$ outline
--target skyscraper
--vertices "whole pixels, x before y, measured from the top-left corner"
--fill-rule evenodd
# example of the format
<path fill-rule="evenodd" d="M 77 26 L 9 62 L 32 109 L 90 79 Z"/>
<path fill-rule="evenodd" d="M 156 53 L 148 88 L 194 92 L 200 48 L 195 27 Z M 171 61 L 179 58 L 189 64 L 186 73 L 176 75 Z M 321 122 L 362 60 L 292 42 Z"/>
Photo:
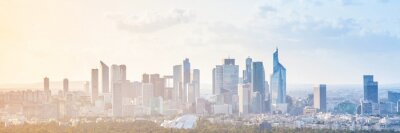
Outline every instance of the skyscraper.
<path fill-rule="evenodd" d="M 223 65 L 217 65 L 213 70 L 213 75 L 212 77 L 213 81 L 212 85 L 213 83 L 213 94 L 216 95 L 222 94 L 221 93 L 223 82 Z"/>
<path fill-rule="evenodd" d="M 154 88 L 154 92 L 153 96 L 156 97 L 161 97 L 159 96 L 163 97 L 164 95 L 164 79 L 159 77 L 161 76 L 158 74 L 151 74 L 150 77 L 150 83 L 152 83 Z"/>
<path fill-rule="evenodd" d="M 198 69 L 193 69 L 193 74 L 192 83 L 194 87 L 195 99 L 199 98 L 200 96 L 200 70 Z"/>
<path fill-rule="evenodd" d="M 122 107 L 123 91 L 129 88 L 129 81 L 125 80 L 121 80 L 113 83 L 112 101 L 112 113 L 114 117 L 121 117 L 122 115 Z"/>
<path fill-rule="evenodd" d="M 326 86 L 325 84 L 321 84 L 314 87 L 314 108 L 318 109 L 320 112 L 324 112 L 328 111 L 326 110 L 327 104 L 326 98 L 327 100 L 326 95 Z"/>
<path fill-rule="evenodd" d="M 144 73 L 142 76 L 142 83 L 150 83 L 150 78 L 149 74 Z"/>
<path fill-rule="evenodd" d="M 190 85 L 191 79 L 191 66 L 188 58 L 186 58 L 183 62 L 183 94 L 182 92 L 183 100 L 186 101 L 187 101 L 188 95 L 189 83 Z"/>
<path fill-rule="evenodd" d="M 111 66 L 111 91 L 112 93 L 113 89 L 114 82 L 122 81 L 126 80 L 126 66 L 124 65 L 115 65 L 115 64 Z"/>
<path fill-rule="evenodd" d="M 373 76 L 374 75 L 365 75 L 363 76 L 364 86 L 364 100 L 370 101 L 370 102 L 374 103 L 378 103 L 378 82 L 374 81 Z"/>
<path fill-rule="evenodd" d="M 176 65 L 174 66 L 173 67 L 173 88 L 174 88 L 172 93 L 172 97 L 174 100 L 178 100 L 182 99 L 182 86 L 183 88 L 182 81 L 182 65 Z"/>
<path fill-rule="evenodd" d="M 126 74 L 127 72 L 126 65 L 122 65 L 124 64 L 120 65 L 121 76 L 121 80 L 124 80 L 122 81 L 126 80 Z"/>
<path fill-rule="evenodd" d="M 252 67 L 253 61 L 252 63 L 252 58 L 248 57 L 247 59 L 246 57 L 246 70 L 244 71 L 243 78 L 243 83 L 248 83 L 252 82 L 252 76 L 253 78 L 252 74 L 252 70 L 253 72 Z"/>
<path fill-rule="evenodd" d="M 48 92 L 49 90 L 50 92 L 49 85 L 49 79 L 50 78 L 46 77 L 44 79 L 44 91 Z"/>
<path fill-rule="evenodd" d="M 98 80 L 99 82 L 98 73 L 98 69 L 92 69 L 91 72 L 91 78 L 92 94 L 92 100 L 93 104 L 97 99 L 98 95 Z"/>
<path fill-rule="evenodd" d="M 261 107 L 259 107 L 261 112 L 266 112 L 265 101 L 265 73 L 264 69 L 263 64 L 262 62 L 253 62 L 253 70 L 252 74 L 253 74 L 252 80 L 253 88 L 253 92 L 259 92 L 259 93 L 261 96 L 262 101 L 261 102 Z"/>
<path fill-rule="evenodd" d="M 110 88 L 109 81 L 109 68 L 104 62 L 100 61 L 100 74 L 101 84 L 100 84 L 102 89 L 102 93 L 109 93 L 110 91 L 109 86 Z"/>
<path fill-rule="evenodd" d="M 277 48 L 273 55 L 273 73 L 271 76 L 271 85 L 270 89 L 271 93 L 271 103 L 274 107 L 273 108 L 274 111 L 279 111 L 284 112 L 288 109 L 284 106 L 286 106 L 286 70 L 284 66 L 279 62 L 278 54 L 278 50 Z"/>
<path fill-rule="evenodd" d="M 68 92 L 69 86 L 68 80 L 66 77 L 63 81 L 63 89 L 64 93 Z"/>
<path fill-rule="evenodd" d="M 223 94 L 224 103 L 231 104 L 233 100 L 233 95 L 237 95 L 239 79 L 239 66 L 235 64 L 235 59 L 224 59 L 224 64 L 222 65 L 217 65 L 213 70 L 213 86 L 214 94 L 217 95 Z"/>
<path fill-rule="evenodd" d="M 251 98 L 251 93 L 252 95 L 251 89 L 251 85 L 249 84 L 239 84 L 238 88 L 239 102 L 239 114 L 244 114 L 244 115 L 249 113 L 251 102 L 250 104 Z"/>

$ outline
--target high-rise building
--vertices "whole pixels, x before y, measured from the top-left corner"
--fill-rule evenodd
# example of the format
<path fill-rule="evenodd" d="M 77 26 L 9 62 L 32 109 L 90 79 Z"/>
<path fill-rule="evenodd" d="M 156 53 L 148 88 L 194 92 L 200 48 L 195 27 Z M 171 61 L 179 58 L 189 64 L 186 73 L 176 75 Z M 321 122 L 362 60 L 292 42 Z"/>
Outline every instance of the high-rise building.
<path fill-rule="evenodd" d="M 63 89 L 64 93 L 67 93 L 69 89 L 69 85 L 68 80 L 66 77 L 63 81 Z"/>
<path fill-rule="evenodd" d="M 180 100 L 182 99 L 183 87 L 182 78 L 183 74 L 182 69 L 182 65 L 177 65 L 173 66 L 173 86 L 174 90 L 173 91 L 172 96 L 174 100 Z"/>
<path fill-rule="evenodd" d="M 397 111 L 399 114 L 400 110 L 400 100 L 398 101 L 397 102 Z"/>
<path fill-rule="evenodd" d="M 50 78 L 46 77 L 44 79 L 44 91 L 48 92 L 49 90 L 50 92 L 49 83 L 49 79 Z"/>
<path fill-rule="evenodd" d="M 263 102 L 261 95 L 258 91 L 254 92 L 251 92 L 251 111 L 249 112 L 257 114 L 259 113 L 262 113 L 261 109 L 262 105 L 262 100 Z"/>
<path fill-rule="evenodd" d="M 221 92 L 223 84 L 223 65 L 217 65 L 213 70 L 213 77 L 212 75 L 213 83 L 213 93 L 214 95 L 218 95 L 222 93 Z"/>
<path fill-rule="evenodd" d="M 115 64 L 111 66 L 111 91 L 112 93 L 113 89 L 114 82 L 122 81 L 126 80 L 126 66 L 124 65 L 115 65 Z"/>
<path fill-rule="evenodd" d="M 100 82 L 101 87 L 100 88 L 102 89 L 102 93 L 109 93 L 110 91 L 109 86 L 110 88 L 109 73 L 109 68 L 104 62 L 100 61 L 100 69 L 99 73 L 100 71 L 101 83 Z"/>
<path fill-rule="evenodd" d="M 194 87 L 195 99 L 199 98 L 200 96 L 200 70 L 198 69 L 193 69 L 193 74 L 192 83 Z"/>
<path fill-rule="evenodd" d="M 183 84 L 189 84 L 191 80 L 191 66 L 188 58 L 186 58 L 183 62 Z"/>
<path fill-rule="evenodd" d="M 92 96 L 92 102 L 95 103 L 96 99 L 97 101 L 98 95 L 98 80 L 99 82 L 98 73 L 98 69 L 92 69 L 91 72 L 91 81 L 92 93 L 91 98 Z"/>
<path fill-rule="evenodd" d="M 153 98 L 154 91 L 153 84 L 149 83 L 143 83 L 142 86 L 142 95 L 143 101 L 142 99 L 143 103 L 141 103 L 145 106 L 150 107 L 151 105 L 151 101 Z"/>
<path fill-rule="evenodd" d="M 123 93 L 127 90 L 131 88 L 131 85 L 129 81 L 127 80 L 121 80 L 113 83 L 112 101 L 112 113 L 114 117 L 121 117 L 122 115 L 123 103 L 123 99 L 125 94 Z"/>
<path fill-rule="evenodd" d="M 164 95 L 164 89 L 165 91 L 164 79 L 159 77 L 161 76 L 158 74 L 151 74 L 150 77 L 150 83 L 152 83 L 154 88 L 154 92 L 153 96 L 156 97 L 163 97 Z"/>
<path fill-rule="evenodd" d="M 261 112 L 266 112 L 267 107 L 264 105 L 266 105 L 265 100 L 265 74 L 264 67 L 262 62 L 253 62 L 253 70 L 252 74 L 253 74 L 252 80 L 253 88 L 253 92 L 259 92 L 260 95 L 262 100 L 261 103 L 261 107 L 257 107 L 261 109 Z"/>
<path fill-rule="evenodd" d="M 144 73 L 142 76 L 142 83 L 150 83 L 150 78 L 149 74 Z"/>
<path fill-rule="evenodd" d="M 183 101 L 186 101 L 187 102 L 188 97 L 188 93 L 189 85 L 191 82 L 191 66 L 188 58 L 186 58 L 183 62 L 183 90 L 182 97 Z"/>
<path fill-rule="evenodd" d="M 235 64 L 235 59 L 224 59 L 224 64 L 222 65 L 217 65 L 213 70 L 213 91 L 215 95 L 223 95 L 224 103 L 231 104 L 233 100 L 233 95 L 237 95 L 239 79 L 239 66 Z"/>
<path fill-rule="evenodd" d="M 121 76 L 121 80 L 124 80 L 122 81 L 126 80 L 126 74 L 127 72 L 126 65 L 120 65 Z"/>
<path fill-rule="evenodd" d="M 400 99 L 400 92 L 390 91 L 388 91 L 388 101 L 395 103 L 397 103 Z"/>
<path fill-rule="evenodd" d="M 252 95 L 251 89 L 251 85 L 249 84 L 239 84 L 238 88 L 239 102 L 239 114 L 243 114 L 244 115 L 249 113 L 251 102 L 250 104 L 251 100 L 251 93 Z"/>
<path fill-rule="evenodd" d="M 278 49 L 277 48 L 273 55 L 273 73 L 271 76 L 271 85 L 270 89 L 271 93 L 270 92 L 271 98 L 271 103 L 273 107 L 273 111 L 282 112 L 286 112 L 287 108 L 284 107 L 287 106 L 286 101 L 286 69 L 279 61 L 278 53 Z"/>
<path fill-rule="evenodd" d="M 314 87 L 314 108 L 318 109 L 321 112 L 326 112 L 327 110 L 327 103 L 326 98 L 327 100 L 326 93 L 326 86 L 325 84 L 321 84 Z"/>
<path fill-rule="evenodd" d="M 371 101 L 373 103 L 378 103 L 378 82 L 374 81 L 373 76 L 374 75 L 365 75 L 363 76 L 364 86 L 364 100 Z"/>
<path fill-rule="evenodd" d="M 166 75 L 163 77 L 164 81 L 164 94 L 163 98 L 166 100 L 172 100 L 173 96 L 174 84 L 173 80 L 173 76 L 169 75 Z"/>
<path fill-rule="evenodd" d="M 246 57 L 246 70 L 244 71 L 243 78 L 243 83 L 248 83 L 252 82 L 252 76 L 253 78 L 252 74 L 253 71 L 252 68 L 253 61 L 252 63 L 252 58 L 248 57 L 247 59 Z"/>

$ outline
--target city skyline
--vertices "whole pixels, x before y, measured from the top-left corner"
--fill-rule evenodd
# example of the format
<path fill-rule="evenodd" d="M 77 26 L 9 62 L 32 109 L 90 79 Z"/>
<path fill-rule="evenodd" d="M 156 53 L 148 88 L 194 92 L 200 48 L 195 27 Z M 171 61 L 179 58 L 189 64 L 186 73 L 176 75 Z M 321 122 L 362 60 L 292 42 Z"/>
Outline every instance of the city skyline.
<path fill-rule="evenodd" d="M 37 0 L 33 1 L 21 0 L 0 0 L 0 132 L 176 132 L 334 132 L 400 132 L 400 15 L 400 1 L 388 0 L 208 0 L 114 0 Z"/>
<path fill-rule="evenodd" d="M 128 68 L 128 79 L 139 80 L 142 73 L 153 73 L 172 74 L 170 67 L 185 58 L 190 58 L 192 65 L 206 72 L 211 71 L 214 64 L 218 64 L 222 58 L 232 57 L 236 59 L 241 71 L 245 66 L 245 58 L 249 56 L 264 62 L 266 75 L 272 74 L 271 54 L 277 46 L 282 50 L 282 62 L 290 71 L 287 76 L 287 83 L 294 83 L 359 84 L 361 80 L 357 77 L 366 74 L 373 74 L 378 76 L 381 84 L 397 83 L 400 67 L 398 17 L 390 12 L 398 12 L 399 1 L 387 0 L 370 0 L 366 1 L 356 0 L 344 0 L 322 1 L 317 0 L 305 1 L 296 0 L 284 1 L 273 0 L 269 1 L 254 0 L 250 1 L 235 1 L 228 5 L 221 1 L 196 1 L 197 5 L 190 2 L 170 2 L 180 4 L 173 4 L 163 1 L 144 2 L 134 1 L 121 1 L 117 2 L 99 1 L 78 2 L 74 1 L 42 1 L 46 4 L 17 0 L 0 2 L 0 19 L 5 21 L 0 22 L 0 60 L 2 64 L 0 68 L 0 84 L 41 82 L 41 77 L 47 76 L 56 79 L 67 78 L 71 81 L 83 81 L 90 78 L 87 70 L 99 65 L 97 61 L 101 60 L 109 64 L 125 64 Z M 211 83 L 211 73 L 203 73 L 200 78 L 203 83 Z M 224 15 L 231 13 L 236 15 Z"/>

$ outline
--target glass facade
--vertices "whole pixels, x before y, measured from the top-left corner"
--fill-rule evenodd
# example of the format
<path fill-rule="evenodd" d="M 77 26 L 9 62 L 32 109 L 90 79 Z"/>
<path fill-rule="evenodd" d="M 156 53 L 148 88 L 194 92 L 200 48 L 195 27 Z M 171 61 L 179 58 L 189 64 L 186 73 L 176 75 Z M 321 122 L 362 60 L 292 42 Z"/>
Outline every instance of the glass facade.
<path fill-rule="evenodd" d="M 373 76 L 374 75 L 364 75 L 363 79 L 364 81 L 364 100 L 370 101 L 374 103 L 378 103 L 378 82 L 374 81 Z"/>
<path fill-rule="evenodd" d="M 286 103 L 286 71 L 285 67 L 281 64 L 280 64 L 278 56 L 278 50 L 277 48 L 273 55 L 273 73 L 271 76 L 271 88 L 270 86 L 271 94 L 271 100 L 272 104 L 281 104 Z"/>

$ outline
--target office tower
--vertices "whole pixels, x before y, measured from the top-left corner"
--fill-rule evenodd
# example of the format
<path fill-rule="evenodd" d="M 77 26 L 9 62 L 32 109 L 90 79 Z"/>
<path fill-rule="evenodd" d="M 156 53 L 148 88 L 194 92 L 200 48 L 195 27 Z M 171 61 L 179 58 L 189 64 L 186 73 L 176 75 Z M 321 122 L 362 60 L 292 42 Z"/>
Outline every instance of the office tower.
<path fill-rule="evenodd" d="M 68 79 L 64 79 L 63 82 L 63 89 L 64 93 L 68 92 L 69 86 Z"/>
<path fill-rule="evenodd" d="M 183 89 L 182 80 L 182 73 L 183 75 L 182 69 L 182 65 L 176 65 L 174 66 L 173 67 L 173 87 L 174 89 L 172 95 L 174 96 L 172 96 L 174 100 L 181 100 L 182 98 L 182 87 Z"/>
<path fill-rule="evenodd" d="M 324 112 L 328 111 L 326 110 L 327 104 L 326 98 L 327 100 L 326 93 L 326 86 L 325 84 L 321 84 L 314 87 L 314 108 L 318 109 L 320 112 Z"/>
<path fill-rule="evenodd" d="M 239 103 L 239 114 L 243 114 L 244 115 L 249 113 L 251 102 L 250 104 L 251 98 L 251 93 L 252 95 L 251 89 L 251 85 L 249 84 L 239 84 L 238 87 Z"/>
<path fill-rule="evenodd" d="M 373 76 L 374 75 L 365 75 L 363 76 L 364 86 L 364 100 L 371 101 L 373 103 L 378 103 L 378 82 L 374 81 Z"/>
<path fill-rule="evenodd" d="M 237 91 L 239 78 L 239 66 L 235 64 L 235 59 L 224 59 L 224 64 L 222 65 L 217 65 L 213 70 L 213 84 L 214 94 L 217 95 L 223 95 L 224 103 L 226 103 L 231 104 L 233 99 L 233 95 L 237 95 Z"/>
<path fill-rule="evenodd" d="M 141 103 L 145 106 L 150 107 L 151 105 L 151 101 L 153 97 L 154 91 L 153 84 L 149 83 L 143 83 L 142 86 L 142 97 L 143 101 L 142 99 L 143 103 Z"/>
<path fill-rule="evenodd" d="M 369 115 L 373 113 L 373 106 L 371 101 L 369 101 L 361 99 L 360 102 L 361 110 L 361 114 L 364 115 Z"/>
<path fill-rule="evenodd" d="M 126 80 L 126 74 L 127 72 L 126 65 L 120 65 L 121 76 L 121 80 Z"/>
<path fill-rule="evenodd" d="M 282 112 L 286 112 L 287 108 L 284 106 L 287 106 L 286 101 L 286 70 L 284 66 L 279 62 L 278 51 L 278 49 L 277 48 L 273 55 L 273 73 L 271 76 L 271 85 L 270 89 L 271 93 L 270 92 L 271 98 L 271 103 L 273 107 L 273 111 Z"/>
<path fill-rule="evenodd" d="M 188 58 L 186 58 L 183 62 L 183 84 L 189 84 L 191 80 L 190 77 L 191 79 L 191 66 Z"/>
<path fill-rule="evenodd" d="M 400 100 L 398 101 L 397 102 L 397 111 L 399 114 L 400 110 Z"/>
<path fill-rule="evenodd" d="M 44 79 L 44 91 L 50 91 L 49 86 L 49 79 L 50 78 L 46 77 Z"/>
<path fill-rule="evenodd" d="M 221 94 L 222 87 L 223 83 L 223 66 L 221 65 L 217 65 L 213 70 L 213 93 L 214 95 L 218 95 Z"/>
<path fill-rule="evenodd" d="M 149 74 L 144 73 L 142 76 L 142 83 L 150 83 L 150 78 Z"/>
<path fill-rule="evenodd" d="M 400 100 L 400 92 L 390 91 L 388 91 L 388 101 L 395 103 L 398 103 L 396 102 Z"/>
<path fill-rule="evenodd" d="M 222 87 L 224 91 L 228 91 L 234 93 L 232 94 L 237 94 L 237 88 L 239 76 L 239 66 L 237 65 L 235 65 L 235 59 L 225 59 L 225 63 L 223 66 L 223 85 Z"/>
<path fill-rule="evenodd" d="M 100 82 L 101 87 L 100 88 L 102 89 L 102 93 L 109 93 L 110 91 L 109 87 L 110 87 L 109 83 L 110 84 L 109 78 L 110 80 L 109 73 L 109 68 L 104 62 L 100 61 L 100 69 L 99 73 L 100 71 L 101 83 Z"/>
<path fill-rule="evenodd" d="M 263 101 L 260 93 L 258 92 L 251 92 L 251 111 L 249 112 L 257 114 L 260 113 L 262 113 L 261 106 L 262 108 L 262 101 Z"/>
<path fill-rule="evenodd" d="M 96 99 L 97 101 L 98 93 L 98 80 L 99 82 L 98 73 L 98 69 L 92 69 L 91 72 L 91 78 L 92 94 L 92 103 L 95 103 Z"/>
<path fill-rule="evenodd" d="M 164 79 L 159 77 L 161 76 L 158 74 L 151 74 L 150 77 L 150 83 L 152 83 L 154 88 L 154 92 L 153 96 L 156 97 L 163 97 L 164 95 L 164 89 L 165 91 L 164 84 Z"/>
<path fill-rule="evenodd" d="M 193 74 L 192 83 L 194 87 L 195 99 L 200 97 L 200 70 L 198 69 L 193 69 Z"/>
<path fill-rule="evenodd" d="M 123 106 L 122 105 L 123 99 L 125 94 L 124 91 L 126 92 L 126 90 L 130 88 L 130 82 L 126 80 L 121 80 L 113 83 L 112 101 L 112 113 L 114 117 L 121 117 L 122 115 L 122 110 Z"/>
<path fill-rule="evenodd" d="M 195 84 L 191 83 L 189 85 L 188 83 L 187 96 L 187 100 L 186 100 L 189 105 L 190 105 L 194 104 L 196 99 L 195 92 Z"/>
<path fill-rule="evenodd" d="M 163 77 L 164 81 L 164 96 L 163 96 L 165 100 L 172 100 L 173 93 L 174 87 L 173 76 L 169 75 L 166 75 Z"/>
<path fill-rule="evenodd" d="M 134 81 L 133 84 L 134 94 L 134 98 L 138 98 L 142 96 L 142 82 Z"/>
<path fill-rule="evenodd" d="M 126 66 L 124 65 L 115 65 L 115 64 L 111 66 L 111 93 L 113 90 L 113 85 L 114 85 L 113 83 L 115 82 L 122 81 L 126 80 Z"/>
<path fill-rule="evenodd" d="M 246 57 L 246 69 L 243 74 L 243 83 L 251 83 L 252 81 L 252 76 L 253 78 L 252 74 L 252 70 L 253 72 L 252 67 L 253 61 L 252 63 L 252 58 L 248 57 L 247 59 Z"/>
<path fill-rule="evenodd" d="M 191 66 L 188 58 L 186 58 L 183 62 L 183 93 L 182 97 L 183 101 L 187 101 L 188 95 L 189 83 L 190 85 L 191 79 Z"/>
<path fill-rule="evenodd" d="M 265 105 L 266 105 L 265 100 L 265 73 L 264 69 L 263 64 L 262 62 L 253 62 L 253 70 L 252 74 L 253 74 L 252 80 L 253 88 L 253 92 L 259 92 L 260 95 L 262 100 L 261 103 L 261 107 L 257 107 L 261 109 L 261 112 L 266 112 L 266 108 L 267 109 Z"/>

